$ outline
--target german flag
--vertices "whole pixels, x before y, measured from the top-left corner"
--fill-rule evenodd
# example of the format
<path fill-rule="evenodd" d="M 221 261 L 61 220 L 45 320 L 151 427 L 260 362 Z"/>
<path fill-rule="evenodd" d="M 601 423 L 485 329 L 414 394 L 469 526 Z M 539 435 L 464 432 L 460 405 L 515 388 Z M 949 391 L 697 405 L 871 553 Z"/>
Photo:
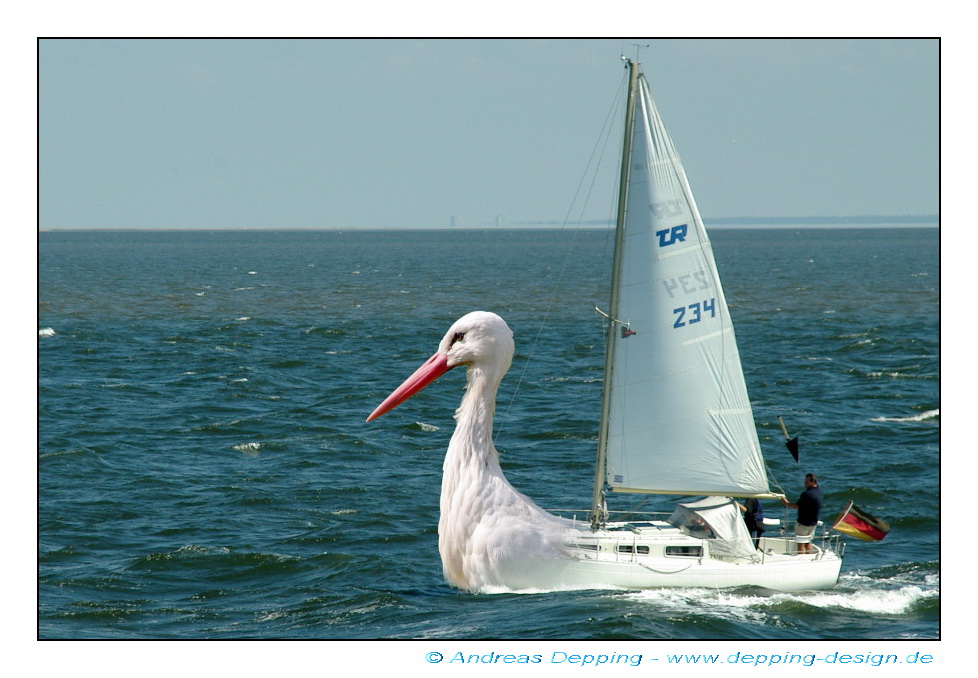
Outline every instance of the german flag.
<path fill-rule="evenodd" d="M 864 541 L 881 541 L 890 530 L 889 524 L 858 508 L 850 501 L 848 505 L 835 519 L 830 528 Z"/>

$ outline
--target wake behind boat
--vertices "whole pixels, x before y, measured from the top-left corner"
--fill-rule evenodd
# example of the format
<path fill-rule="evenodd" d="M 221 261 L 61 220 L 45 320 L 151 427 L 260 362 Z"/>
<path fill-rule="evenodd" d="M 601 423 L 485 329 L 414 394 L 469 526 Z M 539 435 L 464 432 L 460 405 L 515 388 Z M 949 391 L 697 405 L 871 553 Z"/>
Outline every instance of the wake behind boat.
<path fill-rule="evenodd" d="M 396 407 L 454 366 L 467 366 L 467 385 L 443 468 L 439 545 L 446 579 L 458 588 L 478 590 L 496 586 L 512 589 L 544 589 L 616 586 L 629 588 L 758 586 L 785 591 L 832 587 L 838 579 L 842 557 L 835 538 L 813 546 L 811 553 L 798 553 L 794 540 L 784 536 L 762 538 L 755 547 L 734 498 L 783 498 L 770 490 L 733 329 L 710 244 L 681 163 L 653 101 L 649 85 L 638 64 L 630 59 L 610 307 L 602 312 L 608 320 L 603 399 L 594 490 L 587 522 L 553 516 L 513 488 L 504 477 L 492 439 L 492 417 L 497 389 L 513 358 L 512 332 L 497 314 L 473 312 L 456 321 L 443 338 L 436 353 L 370 415 L 369 421 Z M 673 514 L 626 522 L 609 521 L 607 496 L 625 493 L 707 497 L 679 505 Z"/>

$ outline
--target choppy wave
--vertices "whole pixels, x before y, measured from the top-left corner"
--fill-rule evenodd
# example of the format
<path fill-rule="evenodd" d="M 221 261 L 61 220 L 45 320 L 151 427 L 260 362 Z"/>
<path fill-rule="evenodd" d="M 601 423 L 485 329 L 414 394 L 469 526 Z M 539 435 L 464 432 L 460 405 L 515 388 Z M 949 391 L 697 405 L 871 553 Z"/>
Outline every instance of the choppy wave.
<path fill-rule="evenodd" d="M 932 409 L 916 415 L 901 417 L 875 417 L 870 420 L 880 422 L 887 422 L 908 423 L 928 421 L 934 419 L 939 419 L 940 415 L 940 409 Z"/>
<path fill-rule="evenodd" d="M 913 613 L 921 602 L 939 599 L 939 591 L 935 589 L 926 589 L 919 586 L 908 585 L 897 589 L 889 590 L 877 590 L 835 591 L 812 593 L 802 597 L 785 597 L 781 600 L 772 600 L 768 603 L 772 605 L 789 600 L 820 609 L 836 609 L 856 611 L 872 615 L 903 615 Z"/>
<path fill-rule="evenodd" d="M 246 455 L 253 456 L 257 456 L 263 447 L 261 442 L 249 442 L 247 443 L 243 443 L 233 446 L 234 449 Z"/>

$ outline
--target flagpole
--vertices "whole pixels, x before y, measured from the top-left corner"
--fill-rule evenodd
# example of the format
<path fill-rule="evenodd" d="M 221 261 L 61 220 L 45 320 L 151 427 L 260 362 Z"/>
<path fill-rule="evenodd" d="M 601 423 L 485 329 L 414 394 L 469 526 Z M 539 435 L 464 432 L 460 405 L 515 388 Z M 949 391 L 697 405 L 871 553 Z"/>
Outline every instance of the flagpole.
<path fill-rule="evenodd" d="M 829 530 L 835 529 L 837 525 L 839 525 L 850 512 L 854 504 L 854 502 L 850 500 L 848 504 L 845 509 L 841 512 L 837 518 L 833 523 Z"/>

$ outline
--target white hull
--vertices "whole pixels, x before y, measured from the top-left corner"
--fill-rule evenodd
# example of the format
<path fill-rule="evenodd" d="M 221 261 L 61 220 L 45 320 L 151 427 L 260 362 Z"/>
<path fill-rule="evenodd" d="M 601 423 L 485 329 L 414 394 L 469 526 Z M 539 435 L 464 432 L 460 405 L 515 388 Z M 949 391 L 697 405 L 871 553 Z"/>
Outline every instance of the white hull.
<path fill-rule="evenodd" d="M 822 557 L 807 555 L 785 555 L 769 556 L 758 563 L 731 563 L 708 557 L 677 565 L 677 560 L 637 556 L 631 561 L 606 559 L 580 560 L 565 567 L 562 579 L 566 584 L 586 586 L 598 581 L 607 586 L 617 586 L 634 589 L 703 587 L 716 589 L 755 586 L 777 591 L 799 591 L 831 588 L 837 583 L 842 560 L 830 553 Z"/>
<path fill-rule="evenodd" d="M 832 548 L 813 543 L 813 554 L 799 554 L 794 539 L 784 537 L 761 538 L 760 550 L 750 557 L 734 557 L 711 553 L 711 540 L 692 537 L 664 523 L 648 523 L 638 528 L 634 524 L 614 523 L 597 532 L 583 531 L 566 545 L 570 558 L 557 562 L 538 562 L 539 568 L 527 567 L 513 577 L 513 588 L 615 588 L 638 589 L 669 588 L 733 588 L 751 586 L 777 591 L 799 591 L 831 588 L 838 582 L 842 559 Z"/>

